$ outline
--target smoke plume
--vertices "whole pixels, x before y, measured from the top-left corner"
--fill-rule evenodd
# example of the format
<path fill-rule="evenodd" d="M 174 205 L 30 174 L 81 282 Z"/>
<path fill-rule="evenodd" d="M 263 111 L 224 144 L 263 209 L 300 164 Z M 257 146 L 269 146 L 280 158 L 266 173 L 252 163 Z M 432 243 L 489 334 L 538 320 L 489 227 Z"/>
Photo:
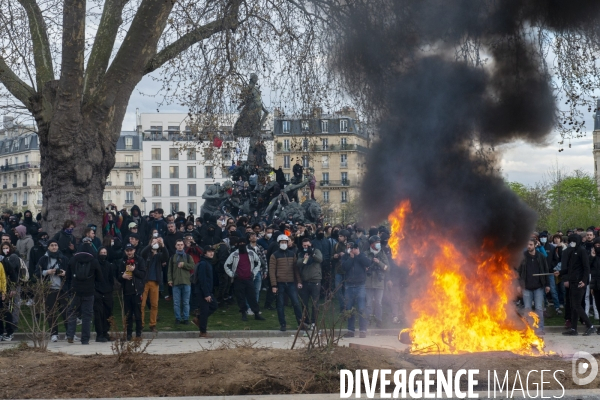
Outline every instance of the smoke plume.
<path fill-rule="evenodd" d="M 414 215 L 428 221 L 435 221 L 435 226 L 456 237 L 461 246 L 481 245 L 484 236 L 492 243 L 494 250 L 504 249 L 517 256 L 534 227 L 536 215 L 508 189 L 498 171 L 495 158 L 487 154 L 489 148 L 519 139 L 532 143 L 544 143 L 555 124 L 556 107 L 550 79 L 536 36 L 540 32 L 579 30 L 591 26 L 600 14 L 600 2 L 545 0 L 528 1 L 518 0 L 495 1 L 489 0 L 347 0 L 340 9 L 337 28 L 342 32 L 334 50 L 334 66 L 344 78 L 352 93 L 364 99 L 370 111 L 377 114 L 379 139 L 372 147 L 362 189 L 362 200 L 371 221 L 383 220 L 402 200 L 410 200 Z M 540 167 L 532 159 L 532 168 Z"/>

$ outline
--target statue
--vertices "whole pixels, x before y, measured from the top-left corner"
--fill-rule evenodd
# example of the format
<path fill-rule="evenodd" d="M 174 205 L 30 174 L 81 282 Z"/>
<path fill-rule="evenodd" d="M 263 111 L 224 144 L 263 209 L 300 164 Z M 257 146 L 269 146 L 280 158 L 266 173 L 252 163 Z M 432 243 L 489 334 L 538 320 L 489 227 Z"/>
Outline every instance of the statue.
<path fill-rule="evenodd" d="M 235 123 L 233 129 L 233 134 L 235 138 L 239 137 L 250 138 L 248 157 L 248 161 L 250 165 L 257 165 L 261 166 L 266 160 L 263 156 L 263 150 L 258 142 L 261 135 L 261 128 L 265 121 L 269 113 L 262 103 L 261 94 L 260 90 L 257 88 L 258 76 L 253 73 L 250 76 L 250 81 L 247 87 L 242 90 L 241 97 L 241 104 L 237 107 L 240 112 L 239 117 Z M 264 153 L 266 156 L 266 148 Z"/>
<path fill-rule="evenodd" d="M 207 213 L 211 216 L 219 217 L 222 213 L 220 209 L 223 202 L 229 198 L 229 191 L 232 187 L 232 183 L 229 181 L 224 182 L 222 188 L 220 183 L 215 183 L 207 188 L 201 197 L 205 200 L 201 210 L 201 217 L 204 217 Z"/>

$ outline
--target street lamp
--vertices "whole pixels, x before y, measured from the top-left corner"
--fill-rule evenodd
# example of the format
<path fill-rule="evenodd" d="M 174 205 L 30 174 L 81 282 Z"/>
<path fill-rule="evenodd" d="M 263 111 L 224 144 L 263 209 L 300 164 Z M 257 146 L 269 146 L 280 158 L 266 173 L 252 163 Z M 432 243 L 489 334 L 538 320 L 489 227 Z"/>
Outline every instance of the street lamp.
<path fill-rule="evenodd" d="M 145 216 L 146 212 L 146 207 L 147 199 L 146 201 L 145 197 L 142 197 L 141 201 L 143 204 L 143 213 Z"/>

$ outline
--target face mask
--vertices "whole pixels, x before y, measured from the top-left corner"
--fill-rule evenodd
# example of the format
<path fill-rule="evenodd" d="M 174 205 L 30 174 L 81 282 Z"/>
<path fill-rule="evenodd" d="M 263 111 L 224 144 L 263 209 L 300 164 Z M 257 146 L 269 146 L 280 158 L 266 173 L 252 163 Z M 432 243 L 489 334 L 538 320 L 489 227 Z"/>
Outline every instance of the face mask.
<path fill-rule="evenodd" d="M 377 243 L 375 244 L 375 248 L 378 252 L 381 248 L 381 244 L 380 243 Z"/>
<path fill-rule="evenodd" d="M 570 247 L 574 248 L 575 246 L 576 248 L 576 242 L 571 242 L 569 243 Z"/>
<path fill-rule="evenodd" d="M 99 261 L 105 261 L 107 259 L 107 255 L 99 255 L 98 258 Z"/>
<path fill-rule="evenodd" d="M 114 246 L 114 241 L 111 241 L 111 246 Z"/>
<path fill-rule="evenodd" d="M 547 238 L 543 237 L 541 239 L 540 237 L 540 241 L 543 245 L 544 244 L 547 242 Z"/>
<path fill-rule="evenodd" d="M 71 228 L 67 229 L 65 229 L 64 232 L 69 235 L 71 235 L 73 231 L 73 229 Z"/>
<path fill-rule="evenodd" d="M 285 244 L 280 244 L 280 249 L 283 250 L 287 250 L 288 246 L 288 245 L 284 243 Z"/>
<path fill-rule="evenodd" d="M 153 237 L 157 238 L 158 237 L 158 233 L 153 233 Z"/>
<path fill-rule="evenodd" d="M 157 249 L 159 248 L 159 244 L 157 243 L 156 243 L 152 245 L 152 249 Z"/>
<path fill-rule="evenodd" d="M 6 256 L 9 252 L 9 249 L 3 249 L 3 252 Z"/>
<path fill-rule="evenodd" d="M 268 233 L 264 236 L 268 239 L 270 239 L 272 236 L 272 234 L 270 233 Z"/>
<path fill-rule="evenodd" d="M 241 244 L 243 245 L 238 245 L 238 249 L 240 253 L 247 253 L 247 248 L 245 244 Z"/>

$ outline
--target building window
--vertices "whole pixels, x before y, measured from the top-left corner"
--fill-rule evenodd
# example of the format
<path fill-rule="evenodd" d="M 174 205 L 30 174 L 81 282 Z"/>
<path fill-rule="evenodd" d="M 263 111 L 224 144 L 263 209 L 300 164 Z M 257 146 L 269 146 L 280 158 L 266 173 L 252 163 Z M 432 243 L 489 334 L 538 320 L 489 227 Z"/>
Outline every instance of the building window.
<path fill-rule="evenodd" d="M 290 180 L 290 173 L 284 173 L 284 177 L 287 182 L 291 181 Z"/>
<path fill-rule="evenodd" d="M 15 164 L 16 164 L 20 163 L 18 162 L 19 158 L 17 157 L 16 156 L 14 160 Z"/>
<path fill-rule="evenodd" d="M 188 210 L 189 214 L 194 215 L 198 214 L 197 213 L 197 203 L 195 202 L 191 202 L 189 203 L 188 204 Z"/>
<path fill-rule="evenodd" d="M 173 126 L 168 126 L 168 133 L 171 134 L 178 134 L 180 130 L 180 127 L 177 125 Z"/>
<path fill-rule="evenodd" d="M 231 160 L 231 150 L 226 148 L 224 148 L 221 150 L 222 154 L 222 158 L 224 161 L 228 161 Z"/>
<path fill-rule="evenodd" d="M 321 120 L 321 132 L 324 133 L 328 133 L 328 125 L 329 121 L 327 120 Z"/>
<path fill-rule="evenodd" d="M 290 121 L 282 121 L 282 127 L 283 133 L 290 133 L 290 128 L 291 124 Z"/>
<path fill-rule="evenodd" d="M 309 166 L 309 160 L 308 156 L 302 156 L 302 165 L 304 168 L 308 168 Z"/>
<path fill-rule="evenodd" d="M 341 175 L 341 180 L 342 185 L 347 185 L 348 181 L 348 173 L 346 172 L 342 172 Z"/>
<path fill-rule="evenodd" d="M 19 139 L 16 139 L 12 142 L 14 143 L 13 150 L 18 151 L 19 149 Z"/>
<path fill-rule="evenodd" d="M 151 159 L 154 160 L 161 160 L 161 149 L 159 148 L 152 148 L 151 151 Z"/>
<path fill-rule="evenodd" d="M 28 136 L 24 138 L 24 147 L 25 149 L 29 149 L 31 138 L 31 136 Z"/>
<path fill-rule="evenodd" d="M 283 168 L 290 168 L 290 157 L 289 155 L 285 155 L 283 158 L 284 164 Z"/>
<path fill-rule="evenodd" d="M 323 184 L 328 184 L 329 182 L 329 174 L 328 172 L 324 172 L 323 174 L 322 172 L 322 178 Z"/>
<path fill-rule="evenodd" d="M 341 202 L 343 203 L 347 203 L 348 201 L 348 192 L 346 191 L 341 191 Z"/>
<path fill-rule="evenodd" d="M 161 184 L 152 184 L 152 196 L 155 197 L 160 197 L 162 196 L 161 191 Z M 156 208 L 155 206 L 154 208 Z"/>
<path fill-rule="evenodd" d="M 162 125 L 160 126 L 150 126 L 151 135 L 152 134 L 158 134 L 162 133 Z"/>
<path fill-rule="evenodd" d="M 174 214 L 179 211 L 179 202 L 171 202 L 170 205 L 171 209 L 171 213 Z"/>
<path fill-rule="evenodd" d="M 25 163 L 27 164 L 29 161 L 29 156 L 27 155 L 25 155 Z"/>
<path fill-rule="evenodd" d="M 103 199 L 106 203 L 106 201 L 110 201 L 112 200 L 111 197 L 111 191 L 104 191 L 103 194 Z"/>
<path fill-rule="evenodd" d="M 176 148 L 170 148 L 169 151 L 169 159 L 172 160 L 178 160 L 179 158 L 179 150 Z"/>
<path fill-rule="evenodd" d="M 40 191 L 41 192 L 37 192 L 37 204 L 43 204 L 43 193 Z"/>
<path fill-rule="evenodd" d="M 305 132 L 309 130 L 309 124 L 308 120 L 302 120 L 301 123 L 302 131 Z"/>
<path fill-rule="evenodd" d="M 343 167 L 347 167 L 347 154 L 341 154 L 340 157 L 340 162 L 341 160 L 340 166 Z"/>
<path fill-rule="evenodd" d="M 134 182 L 133 181 L 133 173 L 126 173 L 125 180 L 125 185 L 128 186 L 133 186 Z"/>
<path fill-rule="evenodd" d="M 152 209 L 155 209 L 162 208 L 162 202 L 153 202 L 152 205 Z"/>
<path fill-rule="evenodd" d="M 341 119 L 340 122 L 340 132 L 344 133 L 348 131 L 348 120 L 346 119 Z"/>
<path fill-rule="evenodd" d="M 205 177 L 208 178 L 214 178 L 214 174 L 213 167 L 211 166 L 205 166 Z"/>
<path fill-rule="evenodd" d="M 302 151 L 308 151 L 309 147 L 309 140 L 306 138 L 302 140 Z"/>
<path fill-rule="evenodd" d="M 196 178 L 196 166 L 187 166 L 187 177 L 190 178 Z"/>
<path fill-rule="evenodd" d="M 29 204 L 28 203 L 28 194 L 27 192 L 23 192 L 23 205 Z"/>
<path fill-rule="evenodd" d="M 342 149 L 345 149 L 347 145 L 347 138 L 341 138 L 340 140 L 340 144 Z"/>
<path fill-rule="evenodd" d="M 327 149 L 328 151 L 328 139 L 321 139 L 322 143 L 322 150 L 326 151 Z"/>
<path fill-rule="evenodd" d="M 152 178 L 156 179 L 160 179 L 161 177 L 161 166 L 152 166 Z"/>
<path fill-rule="evenodd" d="M 322 168 L 329 168 L 329 156 L 322 156 L 321 159 L 322 164 Z"/>
<path fill-rule="evenodd" d="M 325 203 L 329 203 L 329 191 L 323 191 L 323 202 Z"/>
<path fill-rule="evenodd" d="M 133 163 L 133 155 L 126 155 L 125 158 L 125 162 L 128 164 Z"/>
<path fill-rule="evenodd" d="M 169 169 L 169 176 L 171 179 L 175 179 L 179 178 L 179 167 L 177 166 L 170 166 Z"/>
<path fill-rule="evenodd" d="M 133 138 L 131 137 L 126 137 L 125 140 L 125 149 L 127 150 L 131 150 L 133 147 Z"/>
<path fill-rule="evenodd" d="M 290 140 L 288 139 L 284 139 L 283 142 L 283 150 L 286 151 L 290 151 Z"/>
<path fill-rule="evenodd" d="M 196 160 L 196 149 L 194 148 L 187 150 L 187 159 L 190 160 Z"/>
<path fill-rule="evenodd" d="M 126 191 L 126 198 L 125 203 L 128 204 L 133 204 L 134 202 L 134 192 L 132 191 Z"/>
<path fill-rule="evenodd" d="M 179 196 L 179 184 L 170 184 L 170 196 Z"/>
<path fill-rule="evenodd" d="M 196 196 L 196 184 L 188 184 L 188 196 Z"/>

